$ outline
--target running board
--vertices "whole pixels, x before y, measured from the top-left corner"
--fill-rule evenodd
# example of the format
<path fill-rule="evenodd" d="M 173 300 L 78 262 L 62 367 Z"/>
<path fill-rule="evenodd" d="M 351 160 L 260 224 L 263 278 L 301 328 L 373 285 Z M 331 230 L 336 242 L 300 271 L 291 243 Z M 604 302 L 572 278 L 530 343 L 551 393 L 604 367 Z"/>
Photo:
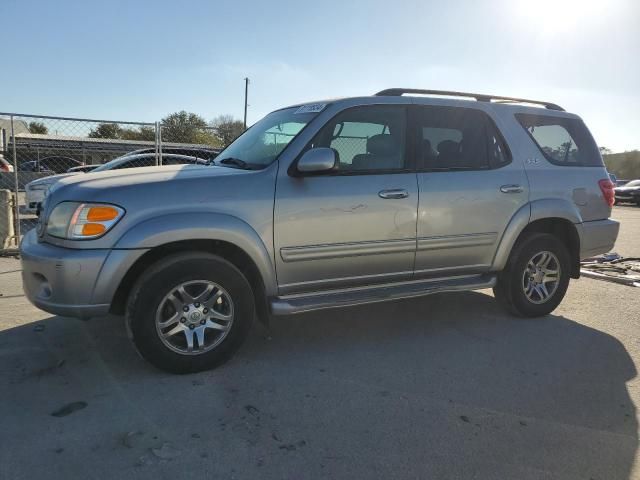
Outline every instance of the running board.
<path fill-rule="evenodd" d="M 380 285 L 318 293 L 292 295 L 272 298 L 270 304 L 272 315 L 287 315 L 329 308 L 336 308 L 425 296 L 433 293 L 474 290 L 492 288 L 496 283 L 496 274 L 482 274 L 445 279 L 435 279 L 413 281 L 391 284 Z"/>

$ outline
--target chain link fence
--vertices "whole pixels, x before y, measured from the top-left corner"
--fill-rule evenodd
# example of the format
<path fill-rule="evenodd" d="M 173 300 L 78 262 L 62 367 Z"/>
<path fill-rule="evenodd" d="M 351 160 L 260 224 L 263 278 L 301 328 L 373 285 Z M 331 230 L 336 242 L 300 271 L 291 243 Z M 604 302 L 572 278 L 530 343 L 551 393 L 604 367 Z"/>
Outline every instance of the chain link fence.
<path fill-rule="evenodd" d="M 94 171 L 165 165 L 188 164 L 208 164 L 219 152 L 219 141 L 214 127 L 195 127 L 188 125 L 122 121 L 113 121 L 4 113 L 0 113 L 0 253 L 4 254 L 16 252 L 20 237 L 36 226 L 39 205 L 53 184 L 66 176 L 79 175 Z"/>

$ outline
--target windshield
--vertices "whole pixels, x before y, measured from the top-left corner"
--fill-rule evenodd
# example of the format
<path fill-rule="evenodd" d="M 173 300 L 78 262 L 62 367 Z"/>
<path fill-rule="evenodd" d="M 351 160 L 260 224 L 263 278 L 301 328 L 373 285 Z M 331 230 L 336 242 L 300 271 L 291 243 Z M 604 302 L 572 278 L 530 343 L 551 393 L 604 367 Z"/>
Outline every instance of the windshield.
<path fill-rule="evenodd" d="M 302 107 L 294 107 L 272 112 L 255 124 L 232 143 L 215 158 L 215 163 L 227 166 L 235 164 L 239 166 L 243 164 L 251 168 L 263 168 L 272 163 L 288 144 L 318 113 L 324 106 L 314 108 Z"/>

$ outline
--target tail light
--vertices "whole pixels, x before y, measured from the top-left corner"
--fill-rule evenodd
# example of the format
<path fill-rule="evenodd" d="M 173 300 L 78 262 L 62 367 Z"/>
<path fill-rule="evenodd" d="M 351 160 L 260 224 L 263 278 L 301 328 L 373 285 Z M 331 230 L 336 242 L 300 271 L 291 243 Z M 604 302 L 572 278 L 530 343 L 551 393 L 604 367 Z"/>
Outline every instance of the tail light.
<path fill-rule="evenodd" d="M 5 162 L 0 162 L 0 171 L 5 172 L 10 172 L 10 168 L 9 165 L 4 163 Z"/>
<path fill-rule="evenodd" d="M 610 179 L 601 179 L 598 183 L 604 198 L 605 202 L 611 207 L 615 204 L 615 198 L 614 185 Z"/>

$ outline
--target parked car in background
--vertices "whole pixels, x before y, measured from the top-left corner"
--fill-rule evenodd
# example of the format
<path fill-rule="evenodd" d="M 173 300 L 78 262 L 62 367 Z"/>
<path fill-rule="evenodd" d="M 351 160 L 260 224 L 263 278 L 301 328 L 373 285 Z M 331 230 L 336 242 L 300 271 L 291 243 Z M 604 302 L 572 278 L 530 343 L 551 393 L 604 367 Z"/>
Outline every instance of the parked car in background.
<path fill-rule="evenodd" d="M 638 180 L 634 180 L 627 183 L 623 186 L 617 187 L 614 189 L 615 197 L 616 204 L 621 203 L 634 203 L 640 207 L 640 179 Z"/>
<path fill-rule="evenodd" d="M 35 180 L 29 183 L 25 187 L 25 207 L 24 212 L 28 214 L 36 214 L 40 204 L 44 199 L 52 185 L 64 178 L 71 176 L 82 174 L 82 170 L 77 170 L 57 175 L 53 175 Z M 156 158 L 155 153 L 146 154 L 127 155 L 119 157 L 104 164 L 93 166 L 89 173 L 104 171 L 124 169 L 140 167 L 150 167 L 156 165 Z M 167 154 L 163 154 L 163 165 L 173 165 L 192 164 L 207 165 L 209 161 L 190 156 Z M 88 166 L 83 166 L 78 168 L 83 168 Z"/>
<path fill-rule="evenodd" d="M 204 148 L 193 148 L 189 147 L 185 148 L 181 147 L 162 147 L 162 154 L 173 154 L 190 156 L 206 160 L 213 160 L 223 149 L 211 148 L 210 149 Z M 145 148 L 143 149 L 135 150 L 126 154 L 126 156 L 147 153 L 155 153 L 155 148 Z"/>
<path fill-rule="evenodd" d="M 83 163 L 72 158 L 61 156 L 53 156 L 49 157 L 46 157 L 42 159 L 25 162 L 19 165 L 19 171 L 38 172 L 51 172 L 55 174 L 59 174 L 67 172 L 71 168 L 81 166 L 83 166 Z"/>
<path fill-rule="evenodd" d="M 15 171 L 13 166 L 10 162 L 6 160 L 2 154 L 0 154 L 0 172 L 4 172 L 7 173 Z"/>
<path fill-rule="evenodd" d="M 142 356 L 161 369 L 182 374 L 212 368 L 227 361 L 247 336 L 255 316 L 265 322 L 272 316 L 409 298 L 440 292 L 493 288 L 496 300 L 516 316 L 541 317 L 553 311 L 563 299 L 571 278 L 580 277 L 580 259 L 609 251 L 615 242 L 620 224 L 610 218 L 615 193 L 596 144 L 581 118 L 551 103 L 485 95 L 410 89 L 389 89 L 372 96 L 296 105 L 272 112 L 240 136 L 215 159 L 215 167 L 138 169 L 133 172 L 102 171 L 60 180 L 45 199 L 37 228 L 26 233 L 21 244 L 22 277 L 27 298 L 41 309 L 54 314 L 84 318 L 112 313 L 124 315 L 129 334 Z"/>
<path fill-rule="evenodd" d="M 99 167 L 101 165 L 98 164 L 94 165 L 85 165 L 74 167 L 71 168 L 67 170 L 67 173 L 76 173 L 74 172 L 83 173 L 87 173 Z"/>

